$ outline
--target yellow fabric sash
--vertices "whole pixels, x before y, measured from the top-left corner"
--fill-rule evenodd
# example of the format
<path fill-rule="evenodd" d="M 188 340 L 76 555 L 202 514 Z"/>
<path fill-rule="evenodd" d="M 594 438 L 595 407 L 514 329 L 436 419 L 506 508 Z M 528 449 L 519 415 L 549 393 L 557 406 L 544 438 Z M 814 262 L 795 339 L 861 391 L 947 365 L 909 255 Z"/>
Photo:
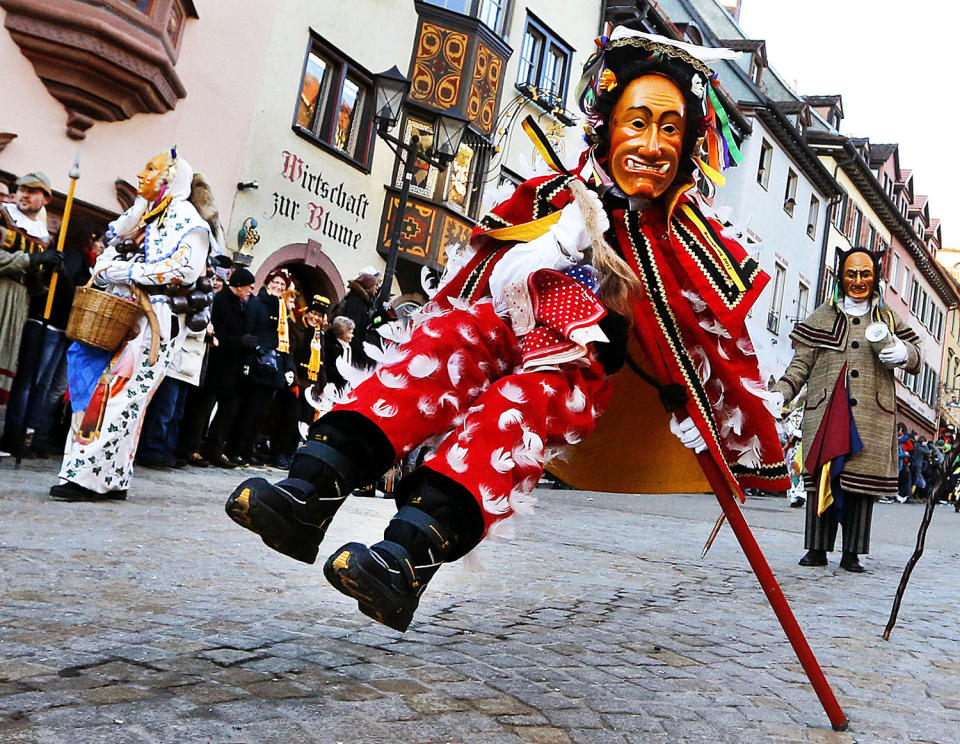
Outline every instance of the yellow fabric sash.
<path fill-rule="evenodd" d="M 289 334 L 287 318 L 288 318 L 285 299 L 282 295 L 279 299 L 278 326 L 277 330 L 278 336 L 278 352 L 289 353 Z"/>
<path fill-rule="evenodd" d="M 314 329 L 314 334 L 310 344 L 310 356 L 308 364 L 308 379 L 313 382 L 317 381 L 320 368 L 323 364 L 321 356 L 322 350 L 323 336 L 319 329 Z"/>
<path fill-rule="evenodd" d="M 701 233 L 705 241 L 710 245 L 717 257 L 724 267 L 733 283 L 741 292 L 745 292 L 746 288 L 736 271 L 731 260 L 724 249 L 715 242 L 706 228 L 689 205 L 685 204 L 680 206 L 683 212 L 695 225 Z"/>
<path fill-rule="evenodd" d="M 819 484 L 818 489 L 818 500 L 817 511 L 818 517 L 823 515 L 824 512 L 833 504 L 834 500 L 832 494 L 832 490 L 830 474 L 831 470 L 831 463 L 828 462 L 821 467 Z"/>

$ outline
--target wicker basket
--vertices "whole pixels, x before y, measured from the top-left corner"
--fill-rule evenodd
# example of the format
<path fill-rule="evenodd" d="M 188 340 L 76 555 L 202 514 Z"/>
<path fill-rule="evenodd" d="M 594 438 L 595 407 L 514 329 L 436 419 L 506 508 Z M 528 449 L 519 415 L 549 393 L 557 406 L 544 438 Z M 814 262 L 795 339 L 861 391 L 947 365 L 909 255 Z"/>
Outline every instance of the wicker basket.
<path fill-rule="evenodd" d="M 99 271 L 85 285 L 76 289 L 65 335 L 70 339 L 108 351 L 115 351 L 131 336 L 131 332 L 144 314 L 141 304 L 134 300 L 117 297 L 91 286 Z"/>

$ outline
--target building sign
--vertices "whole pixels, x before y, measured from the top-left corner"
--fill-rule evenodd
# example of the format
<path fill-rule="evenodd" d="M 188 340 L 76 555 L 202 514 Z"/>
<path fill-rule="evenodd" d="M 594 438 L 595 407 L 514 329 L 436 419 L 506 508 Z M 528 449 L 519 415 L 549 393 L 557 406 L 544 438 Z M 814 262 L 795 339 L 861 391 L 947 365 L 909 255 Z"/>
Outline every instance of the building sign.
<path fill-rule="evenodd" d="M 281 178 L 289 184 L 289 189 L 273 192 L 272 212 L 267 217 L 271 219 L 285 219 L 305 227 L 315 234 L 311 237 L 324 245 L 321 237 L 326 238 L 339 246 L 356 250 L 362 240 L 361 221 L 365 220 L 370 201 L 365 194 L 352 192 L 345 187 L 342 180 L 336 183 L 325 178 L 322 170 L 312 168 L 303 158 L 288 150 L 281 152 Z"/>

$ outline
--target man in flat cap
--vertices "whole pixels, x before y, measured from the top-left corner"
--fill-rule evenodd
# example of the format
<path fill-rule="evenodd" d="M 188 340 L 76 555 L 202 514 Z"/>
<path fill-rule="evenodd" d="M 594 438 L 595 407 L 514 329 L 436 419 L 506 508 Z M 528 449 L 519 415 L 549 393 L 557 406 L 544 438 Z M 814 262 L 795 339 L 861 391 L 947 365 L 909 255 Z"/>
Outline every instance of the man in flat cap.
<path fill-rule="evenodd" d="M 6 405 L 17 366 L 21 343 L 21 337 L 28 311 L 28 284 L 38 276 L 42 267 L 48 265 L 58 265 L 61 257 L 57 251 L 48 247 L 51 239 L 47 226 L 46 206 L 52 198 L 52 190 L 49 179 L 43 173 L 34 172 L 17 179 L 13 201 L 0 203 L 0 404 Z"/>

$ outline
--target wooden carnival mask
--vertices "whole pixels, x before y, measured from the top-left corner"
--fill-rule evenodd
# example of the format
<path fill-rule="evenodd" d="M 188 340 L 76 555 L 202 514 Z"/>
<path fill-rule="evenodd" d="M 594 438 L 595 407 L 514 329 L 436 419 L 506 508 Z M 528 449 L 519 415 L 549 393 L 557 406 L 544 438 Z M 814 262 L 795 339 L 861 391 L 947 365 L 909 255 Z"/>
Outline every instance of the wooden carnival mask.
<path fill-rule="evenodd" d="M 151 205 L 162 197 L 169 177 L 169 173 L 172 163 L 170 152 L 163 152 L 152 158 L 138 175 L 138 183 L 137 195 L 144 197 Z"/>
<path fill-rule="evenodd" d="M 632 80 L 627 86 L 615 105 L 611 116 L 609 158 L 611 174 L 619 187 L 627 196 L 657 198 L 667 190 L 676 178 L 686 130 L 686 108 L 684 98 L 678 86 L 668 78 L 655 74 L 648 74 Z"/>
<path fill-rule="evenodd" d="M 876 282 L 876 269 L 873 259 L 866 253 L 862 251 L 857 251 L 850 254 L 843 260 L 841 278 L 842 288 L 845 295 L 858 302 L 868 299 L 873 292 Z"/>

